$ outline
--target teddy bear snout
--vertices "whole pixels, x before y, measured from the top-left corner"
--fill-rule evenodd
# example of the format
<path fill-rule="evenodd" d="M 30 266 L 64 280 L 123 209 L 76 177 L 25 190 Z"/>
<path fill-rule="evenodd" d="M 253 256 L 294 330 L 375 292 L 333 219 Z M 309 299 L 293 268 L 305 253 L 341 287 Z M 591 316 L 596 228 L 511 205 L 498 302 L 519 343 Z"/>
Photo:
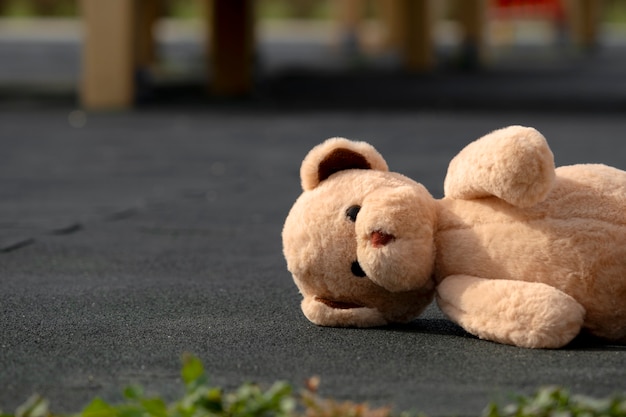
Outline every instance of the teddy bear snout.
<path fill-rule="evenodd" d="M 374 248 L 380 248 L 385 246 L 394 240 L 395 240 L 395 235 L 387 233 L 377 230 L 379 231 L 373 231 L 370 235 L 370 242 Z"/>

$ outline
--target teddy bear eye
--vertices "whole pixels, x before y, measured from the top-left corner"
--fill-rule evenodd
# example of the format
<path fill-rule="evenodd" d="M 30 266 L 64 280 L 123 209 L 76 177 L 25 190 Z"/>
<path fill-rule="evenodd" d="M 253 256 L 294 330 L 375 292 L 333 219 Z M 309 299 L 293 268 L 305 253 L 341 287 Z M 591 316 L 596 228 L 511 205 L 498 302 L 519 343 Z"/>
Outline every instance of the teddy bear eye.
<path fill-rule="evenodd" d="M 366 277 L 366 274 L 362 269 L 358 261 L 354 261 L 351 265 L 351 271 L 354 276 L 361 278 Z"/>
<path fill-rule="evenodd" d="M 353 205 L 346 210 L 346 216 L 351 220 L 349 221 L 355 222 L 358 214 L 361 208 L 361 206 L 357 205 Z"/>

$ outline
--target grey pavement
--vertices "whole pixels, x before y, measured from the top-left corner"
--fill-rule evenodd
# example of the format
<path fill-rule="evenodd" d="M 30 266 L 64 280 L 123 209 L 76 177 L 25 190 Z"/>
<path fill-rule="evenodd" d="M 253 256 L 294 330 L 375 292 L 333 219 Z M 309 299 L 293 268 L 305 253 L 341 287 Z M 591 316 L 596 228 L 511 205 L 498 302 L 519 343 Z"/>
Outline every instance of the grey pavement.
<path fill-rule="evenodd" d="M 391 82 L 391 91 L 410 91 L 422 78 L 403 78 L 371 72 L 352 87 L 357 99 L 335 94 L 319 73 L 293 72 L 284 96 L 269 87 L 247 101 L 202 100 L 185 89 L 168 88 L 136 111 L 104 113 L 76 113 L 72 93 L 33 94 L 21 99 L 11 85 L 4 90 L 0 108 L 0 408 L 9 412 L 35 391 L 49 398 L 56 412 L 76 412 L 95 396 L 120 401 L 123 386 L 137 383 L 170 399 L 180 393 L 180 356 L 191 351 L 203 360 L 213 383 L 232 389 L 247 380 L 266 384 L 285 379 L 300 387 L 309 376 L 321 376 L 321 395 L 421 411 L 433 416 L 476 416 L 490 400 L 506 402 L 512 393 L 531 393 L 540 386 L 558 384 L 582 394 L 601 396 L 626 391 L 626 348 L 582 337 L 562 350 L 528 350 L 478 340 L 445 319 L 435 306 L 409 325 L 370 329 L 336 329 L 313 326 L 299 312 L 300 297 L 281 255 L 280 232 L 284 218 L 299 192 L 299 164 L 310 147 L 333 135 L 369 141 L 383 153 L 391 168 L 420 181 L 439 198 L 448 161 L 468 142 L 493 129 L 510 124 L 533 125 L 547 136 L 559 165 L 583 162 L 603 162 L 626 170 L 626 122 L 621 109 L 621 78 L 612 72 L 613 94 L 604 101 L 589 85 L 611 86 L 606 71 L 586 60 L 577 67 L 577 84 L 569 84 L 584 101 L 573 107 L 560 87 L 540 90 L 501 109 L 501 99 L 491 101 L 454 92 L 459 100 L 430 106 L 427 101 L 395 102 L 384 86 Z M 509 87 L 503 78 L 474 75 L 495 92 Z M 378 101 L 363 104 L 359 95 L 367 84 L 375 83 Z M 545 71 L 523 72 L 528 82 L 546 77 Z M 297 95 L 314 85 L 319 86 L 298 102 Z M 461 87 L 466 75 L 448 76 Z M 332 75 L 331 86 L 346 75 Z"/>

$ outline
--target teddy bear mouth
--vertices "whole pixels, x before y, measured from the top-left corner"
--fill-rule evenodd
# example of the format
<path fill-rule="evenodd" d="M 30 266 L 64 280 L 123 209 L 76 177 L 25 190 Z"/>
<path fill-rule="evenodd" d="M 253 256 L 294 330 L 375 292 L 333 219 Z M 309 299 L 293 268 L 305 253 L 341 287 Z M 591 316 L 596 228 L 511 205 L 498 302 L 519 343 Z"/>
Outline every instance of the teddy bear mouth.
<path fill-rule="evenodd" d="M 348 309 L 361 308 L 364 306 L 357 304 L 348 302 L 344 302 L 332 300 L 315 296 L 315 300 L 335 309 Z"/>

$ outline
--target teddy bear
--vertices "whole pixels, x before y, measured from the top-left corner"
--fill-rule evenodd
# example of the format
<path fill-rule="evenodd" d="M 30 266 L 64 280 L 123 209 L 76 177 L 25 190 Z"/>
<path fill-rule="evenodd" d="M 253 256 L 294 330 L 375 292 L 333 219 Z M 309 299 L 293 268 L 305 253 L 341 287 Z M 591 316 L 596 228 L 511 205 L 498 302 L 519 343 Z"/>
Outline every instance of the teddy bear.
<path fill-rule="evenodd" d="M 391 172 L 381 154 L 371 144 L 333 137 L 313 148 L 302 161 L 300 172 L 302 192 L 290 210 L 282 229 L 283 251 L 288 268 L 302 296 L 301 308 L 305 316 L 316 325 L 342 327 L 369 327 L 413 321 L 435 299 L 442 313 L 470 333 L 485 340 L 529 348 L 560 348 L 572 341 L 581 331 L 618 343 L 626 343 L 626 172 L 600 164 L 582 164 L 555 168 L 553 155 L 543 135 L 532 127 L 510 126 L 492 132 L 467 145 L 451 160 L 444 182 L 444 197 L 436 200 L 423 185 L 399 173 Z"/>

